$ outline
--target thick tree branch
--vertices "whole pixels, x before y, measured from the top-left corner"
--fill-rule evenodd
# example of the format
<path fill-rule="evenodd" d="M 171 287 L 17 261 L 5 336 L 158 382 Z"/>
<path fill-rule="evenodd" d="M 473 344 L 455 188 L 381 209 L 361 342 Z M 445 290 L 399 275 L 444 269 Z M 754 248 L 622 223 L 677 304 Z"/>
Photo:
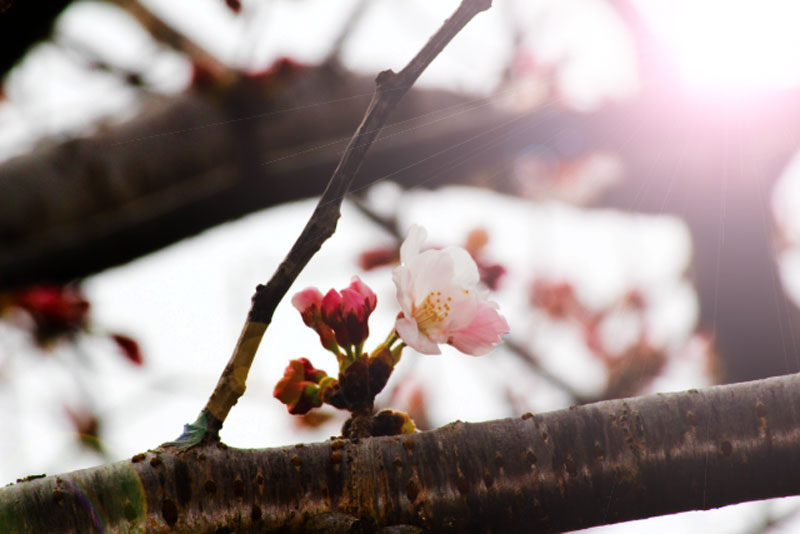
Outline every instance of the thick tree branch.
<path fill-rule="evenodd" d="M 598 201 L 599 206 L 680 216 L 688 223 L 694 238 L 695 270 L 701 303 L 701 326 L 714 336 L 720 353 L 727 360 L 730 381 L 788 373 L 796 369 L 799 347 L 793 325 L 797 324 L 795 306 L 783 295 L 769 241 L 769 190 L 796 149 L 800 120 L 800 96 L 796 90 L 777 93 L 756 107 L 739 110 L 703 108 L 686 101 L 666 102 L 648 98 L 611 105 L 590 114 L 539 108 L 522 119 L 493 110 L 484 100 L 472 101 L 442 92 L 413 89 L 397 110 L 402 123 L 380 135 L 353 186 L 358 189 L 387 176 L 406 187 L 437 186 L 447 183 L 481 184 L 508 191 L 520 177 L 509 179 L 515 155 L 537 145 L 557 147 L 556 139 L 569 138 L 590 149 L 613 151 L 625 163 L 627 177 Z M 132 259 L 208 227 L 261 208 L 321 193 L 344 147 L 343 135 L 357 126 L 371 81 L 361 78 L 336 76 L 324 69 L 310 68 L 271 99 L 259 80 L 243 79 L 223 101 L 193 92 L 165 102 L 131 123 L 110 129 L 97 136 L 39 150 L 0 165 L 0 288 L 45 280 L 66 281 Z M 729 216 L 722 220 L 723 204 Z"/>
<path fill-rule="evenodd" d="M 351 527 L 356 520 L 367 533 L 389 525 L 413 525 L 431 532 L 557 532 L 690 510 L 707 509 L 745 501 L 800 494 L 800 374 L 686 392 L 608 401 L 539 415 L 475 424 L 457 422 L 437 430 L 412 435 L 329 442 L 266 450 L 237 450 L 215 443 L 180 452 L 170 445 L 115 464 L 17 484 L 0 490 L 0 531 L 26 533 L 131 532 L 146 527 L 148 533 L 300 531 L 322 514 L 333 514 Z"/>
<path fill-rule="evenodd" d="M 234 352 L 206 406 L 198 419 L 200 426 L 209 430 L 211 439 L 216 438 L 218 431 L 230 410 L 244 392 L 247 375 L 262 337 L 271 320 L 275 309 L 301 271 L 326 240 L 334 233 L 339 216 L 341 203 L 351 186 L 370 147 L 399 101 L 420 75 L 460 30 L 478 13 L 491 7 L 491 0 L 463 0 L 454 13 L 400 73 L 385 70 L 377 76 L 375 94 L 361 123 L 349 143 L 310 219 L 286 257 L 266 285 L 259 285 L 253 298 L 251 308 Z"/>
<path fill-rule="evenodd" d="M 219 96 L 194 91 L 172 98 L 152 101 L 137 119 L 88 137 L 38 149 L 0 165 L 0 289 L 46 280 L 64 282 L 125 262 L 209 227 L 262 208 L 321 194 L 365 109 L 375 84 L 371 79 L 310 66 L 275 92 L 259 78 L 243 78 Z M 478 152 L 487 137 L 475 135 L 509 121 L 509 116 L 492 110 L 485 99 L 474 100 L 444 91 L 411 88 L 367 158 L 353 188 L 360 189 L 389 174 L 396 181 L 410 188 L 427 179 L 429 187 L 449 182 L 470 182 L 469 170 L 449 164 L 454 153 L 463 150 Z"/>

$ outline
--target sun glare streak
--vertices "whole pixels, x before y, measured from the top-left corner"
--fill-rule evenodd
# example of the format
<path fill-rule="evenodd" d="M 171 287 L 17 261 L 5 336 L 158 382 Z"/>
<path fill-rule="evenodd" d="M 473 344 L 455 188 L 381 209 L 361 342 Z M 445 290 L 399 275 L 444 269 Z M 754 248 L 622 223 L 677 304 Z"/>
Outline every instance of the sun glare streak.
<path fill-rule="evenodd" d="M 800 30 L 800 3 L 795 0 L 675 0 L 669 3 L 658 0 L 635 0 L 636 4 L 656 34 L 667 47 L 686 86 L 695 92 L 740 94 L 787 88 L 800 84 Z"/>

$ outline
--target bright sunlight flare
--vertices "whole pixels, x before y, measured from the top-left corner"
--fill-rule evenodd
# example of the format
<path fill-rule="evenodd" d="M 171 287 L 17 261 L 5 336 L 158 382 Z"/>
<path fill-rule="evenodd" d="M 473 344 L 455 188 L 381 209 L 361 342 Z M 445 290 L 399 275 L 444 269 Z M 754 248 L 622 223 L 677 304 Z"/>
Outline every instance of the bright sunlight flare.
<path fill-rule="evenodd" d="M 675 62 L 680 75 L 690 90 L 707 93 L 749 93 L 773 89 L 781 89 L 800 84 L 800 2 L 792 0 L 675 0 L 668 2 L 658 0 L 636 0 L 636 4 L 657 35 L 661 38 Z"/>

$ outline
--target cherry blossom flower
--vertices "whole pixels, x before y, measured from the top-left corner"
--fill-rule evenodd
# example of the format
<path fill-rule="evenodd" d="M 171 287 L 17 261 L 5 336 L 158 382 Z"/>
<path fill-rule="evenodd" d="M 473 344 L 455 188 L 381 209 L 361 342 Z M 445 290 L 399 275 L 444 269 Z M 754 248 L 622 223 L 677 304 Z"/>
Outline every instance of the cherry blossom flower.
<path fill-rule="evenodd" d="M 397 290 L 397 297 L 401 310 L 395 325 L 397 333 L 405 344 L 424 354 L 440 354 L 439 343 L 448 343 L 466 354 L 479 355 L 487 353 L 502 340 L 500 336 L 509 332 L 508 324 L 497 310 L 497 305 L 486 298 L 487 293 L 478 286 L 480 277 L 476 263 L 467 251 L 459 247 L 420 251 L 427 234 L 424 228 L 414 224 L 400 249 L 401 265 L 394 269 L 393 277 Z"/>

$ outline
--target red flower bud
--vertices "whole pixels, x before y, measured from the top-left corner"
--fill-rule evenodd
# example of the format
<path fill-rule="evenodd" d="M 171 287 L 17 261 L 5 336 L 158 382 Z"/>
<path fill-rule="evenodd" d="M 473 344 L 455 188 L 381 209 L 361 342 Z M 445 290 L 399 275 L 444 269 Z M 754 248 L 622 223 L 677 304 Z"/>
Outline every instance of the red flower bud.
<path fill-rule="evenodd" d="M 360 346 L 369 335 L 368 320 L 369 316 L 376 306 L 377 298 L 373 291 L 355 275 L 349 287 L 344 289 L 340 293 L 332 289 L 324 297 L 321 304 L 323 320 L 333 329 L 338 343 L 341 347 Z"/>
<path fill-rule="evenodd" d="M 143 365 L 143 358 L 138 343 L 133 339 L 128 336 L 116 333 L 111 335 L 112 340 L 119 346 L 123 353 L 123 354 L 129 361 L 138 366 Z"/>
<path fill-rule="evenodd" d="M 285 404 L 290 414 L 305 414 L 313 408 L 321 406 L 322 402 L 319 395 L 319 382 L 328 375 L 324 371 L 314 368 L 308 359 L 302 358 L 295 360 L 291 360 L 284 373 L 284 377 L 275 385 L 273 396 Z"/>
<path fill-rule="evenodd" d="M 35 335 L 39 342 L 45 342 L 59 335 L 70 335 L 85 327 L 88 319 L 89 303 L 76 287 L 49 284 L 31 286 L 16 293 L 12 299 L 13 304 L 27 311 L 35 321 L 36 327 Z"/>
<path fill-rule="evenodd" d="M 346 331 L 343 327 L 343 319 L 341 315 L 341 296 L 336 290 L 332 289 L 323 297 L 321 310 L 323 321 L 333 329 L 337 343 L 341 346 L 345 347 L 351 345 Z"/>

